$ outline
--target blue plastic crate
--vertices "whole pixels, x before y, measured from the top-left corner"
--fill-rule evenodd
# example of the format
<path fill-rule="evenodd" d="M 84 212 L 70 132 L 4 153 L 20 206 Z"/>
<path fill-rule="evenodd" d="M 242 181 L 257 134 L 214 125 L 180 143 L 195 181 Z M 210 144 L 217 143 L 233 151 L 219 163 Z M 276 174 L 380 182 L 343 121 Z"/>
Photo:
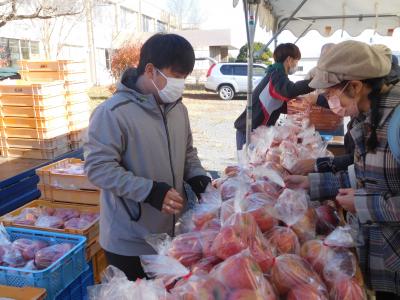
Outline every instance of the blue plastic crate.
<path fill-rule="evenodd" d="M 87 266 L 85 259 L 85 248 L 86 238 L 82 236 L 26 229 L 10 227 L 5 227 L 12 241 L 21 238 L 25 238 L 45 241 L 51 245 L 62 243 L 69 243 L 75 245 L 72 249 L 49 267 L 43 270 L 37 271 L 23 270 L 16 268 L 6 267 L 0 266 L 0 284 L 19 287 L 28 286 L 45 288 L 47 291 L 47 299 L 53 300 L 57 294 L 70 284 L 84 271 Z"/>
<path fill-rule="evenodd" d="M 92 263 L 89 263 L 86 270 L 71 284 L 59 294 L 56 298 L 56 300 L 87 300 L 87 287 L 94 285 L 94 279 Z"/>

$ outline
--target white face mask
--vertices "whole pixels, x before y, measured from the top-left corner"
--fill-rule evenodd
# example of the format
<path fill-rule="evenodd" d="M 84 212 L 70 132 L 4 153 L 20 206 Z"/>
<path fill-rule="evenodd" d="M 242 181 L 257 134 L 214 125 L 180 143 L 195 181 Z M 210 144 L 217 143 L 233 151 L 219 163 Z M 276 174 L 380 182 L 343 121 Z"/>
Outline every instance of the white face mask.
<path fill-rule="evenodd" d="M 160 98 L 162 102 L 166 104 L 175 102 L 182 97 L 185 85 L 185 79 L 176 78 L 170 77 L 168 77 L 160 71 L 161 70 L 155 69 L 166 79 L 167 83 L 164 88 L 160 90 L 156 85 L 154 81 L 155 80 L 152 80 L 153 84 L 156 88 L 158 92 Z"/>

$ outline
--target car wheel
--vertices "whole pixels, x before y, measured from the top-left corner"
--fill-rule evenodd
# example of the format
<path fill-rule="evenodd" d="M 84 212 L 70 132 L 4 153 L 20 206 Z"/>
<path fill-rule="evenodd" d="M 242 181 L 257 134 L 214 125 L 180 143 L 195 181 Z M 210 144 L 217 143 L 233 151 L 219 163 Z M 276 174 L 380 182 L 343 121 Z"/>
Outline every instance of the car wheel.
<path fill-rule="evenodd" d="M 228 85 L 222 85 L 219 89 L 219 97 L 223 100 L 232 100 L 235 94 L 233 87 L 232 87 Z"/>

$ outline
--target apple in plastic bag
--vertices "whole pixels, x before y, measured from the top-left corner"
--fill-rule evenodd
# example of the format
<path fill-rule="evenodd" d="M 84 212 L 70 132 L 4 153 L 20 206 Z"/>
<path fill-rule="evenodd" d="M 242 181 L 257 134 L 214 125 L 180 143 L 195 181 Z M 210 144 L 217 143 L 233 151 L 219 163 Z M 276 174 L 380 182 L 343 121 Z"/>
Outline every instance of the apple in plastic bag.
<path fill-rule="evenodd" d="M 286 299 L 289 300 L 328 300 L 328 298 L 325 293 L 319 291 L 312 286 L 308 285 L 299 285 L 293 289 L 289 291 L 289 292 Z"/>
<path fill-rule="evenodd" d="M 344 300 L 342 299 L 351 300 L 362 300 L 367 299 L 365 292 L 365 291 L 354 278 L 352 279 L 346 279 L 336 282 L 333 286 L 330 292 L 330 299 L 335 300 Z"/>
<path fill-rule="evenodd" d="M 339 224 L 340 220 L 337 209 L 328 204 L 323 205 L 316 208 L 317 220 L 316 229 L 317 233 L 323 235 L 327 235 L 331 233 Z"/>
<path fill-rule="evenodd" d="M 183 266 L 189 267 L 198 261 L 203 257 L 203 248 L 201 242 L 199 238 L 200 236 L 198 232 L 191 232 L 179 235 L 173 239 L 171 247 L 168 251 L 168 255 L 178 260 Z"/>
<path fill-rule="evenodd" d="M 272 281 L 278 291 L 280 295 L 285 295 L 292 289 L 300 285 L 306 284 L 310 285 L 317 290 L 325 294 L 327 290 L 322 280 L 318 275 L 305 260 L 298 256 L 293 254 L 283 254 L 285 255 L 278 256 L 272 269 Z"/>
<path fill-rule="evenodd" d="M 313 268 L 319 275 L 323 276 L 323 270 L 332 250 L 328 246 L 324 245 L 323 240 L 310 240 L 303 244 L 301 248 L 301 255 Z"/>
<path fill-rule="evenodd" d="M 242 252 L 230 257 L 226 260 L 218 265 L 211 271 L 210 275 L 223 283 L 227 288 L 231 290 L 236 289 L 244 289 L 257 290 L 260 286 L 260 282 L 264 280 L 263 274 L 258 264 L 251 256 L 246 250 Z"/>
<path fill-rule="evenodd" d="M 254 218 L 262 233 L 270 229 L 274 226 L 278 224 L 278 221 L 271 215 L 271 211 L 274 205 L 273 201 L 269 197 L 264 194 L 260 193 L 255 193 L 247 196 L 244 202 L 245 202 L 246 212 L 250 213 Z"/>
<path fill-rule="evenodd" d="M 25 260 L 33 260 L 35 256 L 35 253 L 41 249 L 47 247 L 48 245 L 46 242 L 38 240 L 34 240 L 22 238 L 16 240 L 12 243 L 12 247 L 19 250 L 21 253 Z"/>
<path fill-rule="evenodd" d="M 300 250 L 300 244 L 297 236 L 295 232 L 291 228 L 282 226 L 276 226 L 273 228 L 264 234 L 264 235 L 271 246 L 275 250 L 278 255 L 285 254 L 299 254 Z"/>
<path fill-rule="evenodd" d="M 57 244 L 44 248 L 43 248 L 36 252 L 34 260 L 36 265 L 38 269 L 44 269 L 50 266 L 60 258 L 70 251 L 73 247 L 73 245 L 68 243 L 63 243 L 61 244 Z"/>

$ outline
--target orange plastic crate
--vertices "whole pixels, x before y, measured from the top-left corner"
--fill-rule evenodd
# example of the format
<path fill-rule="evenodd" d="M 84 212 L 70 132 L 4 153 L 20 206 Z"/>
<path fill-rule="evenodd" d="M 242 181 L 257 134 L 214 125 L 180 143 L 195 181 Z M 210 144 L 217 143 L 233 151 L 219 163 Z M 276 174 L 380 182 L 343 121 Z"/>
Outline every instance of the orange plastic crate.
<path fill-rule="evenodd" d="M 44 140 L 36 139 L 9 138 L 1 138 L 1 146 L 7 148 L 14 148 L 37 149 L 49 149 L 62 148 L 66 148 L 70 142 L 68 136 L 64 135 L 56 138 Z"/>
<path fill-rule="evenodd" d="M 29 106 L 25 107 L 19 106 L 21 107 L 13 106 L 4 106 L 1 108 L 3 117 L 16 117 L 33 118 L 37 117 L 38 118 L 53 118 L 67 115 L 67 110 L 64 104 L 63 106 L 49 107 L 35 107 Z"/>
<path fill-rule="evenodd" d="M 25 96 L 28 95 L 33 95 L 52 96 L 64 94 L 64 81 L 42 82 L 32 83 L 32 82 L 21 80 L 5 80 L 0 82 L 0 94 L 19 95 Z"/>
<path fill-rule="evenodd" d="M 40 177 L 40 184 L 44 185 L 48 185 L 56 187 L 68 189 L 87 190 L 98 190 L 98 188 L 91 183 L 87 178 L 86 174 L 74 174 L 58 173 L 53 171 L 59 168 L 64 168 L 71 164 L 76 164 L 80 165 L 84 162 L 82 160 L 74 158 L 67 158 L 45 166 L 36 170 L 36 174 Z"/>
<path fill-rule="evenodd" d="M 42 159 L 47 159 L 45 160 L 53 159 L 66 153 L 70 152 L 70 148 L 68 146 L 64 148 L 48 149 L 36 149 L 14 148 L 3 148 L 2 151 L 2 156 L 6 157 L 19 158 Z"/>
<path fill-rule="evenodd" d="M 7 106 L 28 107 L 39 107 L 44 109 L 62 106 L 66 106 L 66 99 L 63 93 L 58 95 L 44 95 L 46 96 L 38 95 L 14 95 L 4 94 L 0 95 L 0 103 L 3 107 Z"/>
<path fill-rule="evenodd" d="M 81 61 L 65 60 L 20 60 L 18 63 L 21 70 L 30 71 L 58 71 L 81 72 L 86 72 L 86 66 L 85 62 Z"/>

